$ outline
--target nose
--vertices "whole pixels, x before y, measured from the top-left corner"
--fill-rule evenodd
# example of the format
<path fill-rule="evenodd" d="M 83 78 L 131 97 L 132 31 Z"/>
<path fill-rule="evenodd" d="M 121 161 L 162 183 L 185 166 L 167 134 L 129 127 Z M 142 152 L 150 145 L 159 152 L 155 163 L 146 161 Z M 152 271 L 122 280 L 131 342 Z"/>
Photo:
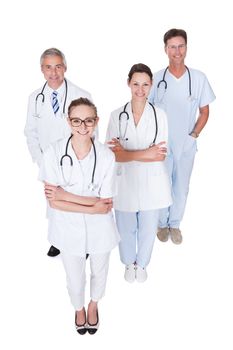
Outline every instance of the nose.
<path fill-rule="evenodd" d="M 56 75 L 57 73 L 57 67 L 51 67 L 50 71 L 52 75 Z"/>
<path fill-rule="evenodd" d="M 81 127 L 84 131 L 87 127 L 85 123 L 85 120 L 81 120 L 81 122 L 80 129 Z"/>
<path fill-rule="evenodd" d="M 138 90 L 137 88 L 138 92 L 139 93 L 143 93 L 144 91 L 144 87 L 142 86 L 138 86 Z"/>

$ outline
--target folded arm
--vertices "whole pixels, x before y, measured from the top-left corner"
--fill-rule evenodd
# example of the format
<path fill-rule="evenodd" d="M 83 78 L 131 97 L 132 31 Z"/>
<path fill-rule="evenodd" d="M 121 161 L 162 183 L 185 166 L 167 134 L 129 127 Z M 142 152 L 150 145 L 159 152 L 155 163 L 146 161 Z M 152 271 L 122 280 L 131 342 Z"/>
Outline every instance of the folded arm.
<path fill-rule="evenodd" d="M 72 193 L 65 191 L 63 188 L 45 183 L 44 189 L 45 193 L 45 195 L 48 200 L 57 201 L 69 202 L 87 206 L 91 206 L 95 204 L 99 199 L 100 198 L 94 197 L 88 197 L 76 195 Z"/>
<path fill-rule="evenodd" d="M 114 152 L 115 156 L 117 162 L 127 162 L 134 161 L 149 162 L 162 161 L 165 159 L 166 155 L 167 149 L 165 146 L 165 142 L 161 142 L 156 145 L 154 145 L 144 150 L 125 150 L 117 139 L 113 138 L 112 140 L 107 143 L 111 146 L 111 150 Z"/>
<path fill-rule="evenodd" d="M 89 205 L 83 205 L 75 203 L 65 201 L 61 200 L 49 200 L 49 204 L 51 208 L 64 211 L 70 212 L 74 212 L 90 214 L 104 214 L 109 212 L 112 208 L 112 200 L 113 199 L 110 198 L 106 199 L 100 199 L 93 205 L 87 206 Z"/>
<path fill-rule="evenodd" d="M 102 199 L 95 197 L 88 197 L 76 195 L 66 191 L 63 188 L 52 185 L 45 183 L 45 195 L 49 202 L 50 207 L 54 209 L 71 212 L 75 212 L 91 214 L 103 214 L 109 212 L 112 208 L 112 198 L 108 198 Z"/>

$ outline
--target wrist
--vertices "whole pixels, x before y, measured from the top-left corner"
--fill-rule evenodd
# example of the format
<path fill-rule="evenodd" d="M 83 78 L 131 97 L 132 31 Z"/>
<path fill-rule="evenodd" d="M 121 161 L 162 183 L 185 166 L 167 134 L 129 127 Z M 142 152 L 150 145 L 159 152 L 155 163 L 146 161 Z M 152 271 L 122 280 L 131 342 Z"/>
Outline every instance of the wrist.
<path fill-rule="evenodd" d="M 197 138 L 199 135 L 200 134 L 194 131 L 192 131 L 189 135 L 195 138 Z"/>

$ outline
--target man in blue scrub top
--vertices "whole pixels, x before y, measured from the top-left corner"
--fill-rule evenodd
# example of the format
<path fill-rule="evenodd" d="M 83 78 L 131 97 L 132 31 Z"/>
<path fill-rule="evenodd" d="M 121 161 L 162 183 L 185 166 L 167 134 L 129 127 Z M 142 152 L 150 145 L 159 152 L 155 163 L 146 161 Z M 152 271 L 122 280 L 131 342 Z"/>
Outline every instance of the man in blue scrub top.
<path fill-rule="evenodd" d="M 168 120 L 169 144 L 168 153 L 166 161 L 172 185 L 173 203 L 170 207 L 161 210 L 160 214 L 159 227 L 157 235 L 161 241 L 166 242 L 170 234 L 172 242 L 179 245 L 182 241 L 182 236 L 179 227 L 184 214 L 189 186 L 196 150 L 196 140 L 207 122 L 209 115 L 209 105 L 215 98 L 213 91 L 206 77 L 202 72 L 187 67 L 184 62 L 187 51 L 187 35 L 185 31 L 181 29 L 171 29 L 164 34 L 165 51 L 168 56 L 169 62 L 169 66 L 154 74 L 154 80 L 149 99 L 153 104 L 165 110 Z"/>

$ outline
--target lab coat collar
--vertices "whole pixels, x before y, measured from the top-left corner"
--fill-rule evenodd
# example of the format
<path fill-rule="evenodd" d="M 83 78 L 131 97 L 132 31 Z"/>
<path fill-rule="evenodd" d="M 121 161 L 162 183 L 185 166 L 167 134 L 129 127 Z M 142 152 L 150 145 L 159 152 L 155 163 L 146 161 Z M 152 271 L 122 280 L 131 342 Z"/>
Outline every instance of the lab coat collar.
<path fill-rule="evenodd" d="M 64 93 L 65 91 L 65 83 L 64 79 L 61 85 L 60 85 L 58 89 L 56 89 L 56 90 L 61 97 Z M 46 87 L 47 90 L 50 95 L 51 95 L 53 91 L 56 91 L 53 89 L 47 84 Z"/>
<path fill-rule="evenodd" d="M 136 127 L 139 128 L 144 127 L 145 122 L 150 118 L 150 109 L 152 109 L 152 107 L 150 106 L 148 101 L 147 101 L 144 108 L 143 112 L 139 121 L 137 125 L 138 126 L 135 126 L 134 119 L 132 111 L 132 104 L 130 101 L 126 108 L 127 113 L 128 111 L 129 117 L 129 125 L 135 129 Z M 152 112 L 153 114 L 153 111 Z"/>

